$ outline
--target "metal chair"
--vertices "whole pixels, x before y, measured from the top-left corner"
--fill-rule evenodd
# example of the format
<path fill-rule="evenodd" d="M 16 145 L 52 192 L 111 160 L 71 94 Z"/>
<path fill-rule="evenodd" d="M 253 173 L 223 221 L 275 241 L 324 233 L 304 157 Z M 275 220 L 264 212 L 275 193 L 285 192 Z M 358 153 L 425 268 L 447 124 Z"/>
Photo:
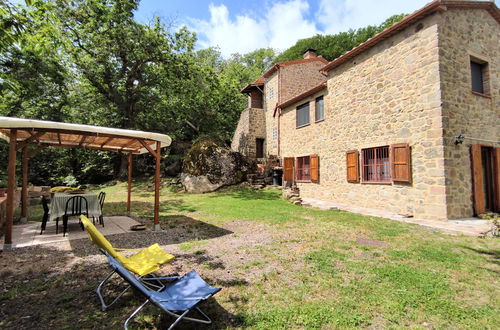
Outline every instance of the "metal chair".
<path fill-rule="evenodd" d="M 98 196 L 98 199 L 101 211 L 101 215 L 99 215 L 99 223 L 104 227 L 103 209 L 104 203 L 106 197 L 106 193 L 104 192 L 100 192 Z"/>
<path fill-rule="evenodd" d="M 65 207 L 65 213 L 63 216 L 63 236 L 66 235 L 69 216 L 75 216 L 84 215 L 88 216 L 88 202 L 86 198 L 82 196 L 74 196 L 67 200 Z M 58 232 L 58 224 L 59 218 L 56 218 L 56 235 Z M 83 231 L 83 224 L 82 229 Z"/>
<path fill-rule="evenodd" d="M 40 236 L 46 228 L 46 224 L 48 220 L 50 211 L 49 212 L 48 200 L 44 195 L 42 198 L 42 204 L 44 212 L 42 220 L 41 229 Z"/>

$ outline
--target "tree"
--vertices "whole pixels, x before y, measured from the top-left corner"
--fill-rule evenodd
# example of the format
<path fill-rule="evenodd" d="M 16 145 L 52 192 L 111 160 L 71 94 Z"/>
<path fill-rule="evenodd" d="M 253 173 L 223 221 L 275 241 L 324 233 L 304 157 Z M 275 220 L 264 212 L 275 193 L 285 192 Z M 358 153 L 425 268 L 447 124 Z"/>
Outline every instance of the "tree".
<path fill-rule="evenodd" d="M 340 56 L 346 52 L 357 46 L 393 24 L 399 21 L 407 15 L 404 14 L 400 14 L 391 16 L 378 26 L 369 26 L 355 30 L 351 30 L 333 35 L 315 35 L 315 36 L 297 41 L 295 45 L 284 51 L 276 57 L 275 62 L 279 62 L 293 60 L 302 58 L 304 50 L 311 48 L 315 49 L 324 57 L 330 61 Z"/>

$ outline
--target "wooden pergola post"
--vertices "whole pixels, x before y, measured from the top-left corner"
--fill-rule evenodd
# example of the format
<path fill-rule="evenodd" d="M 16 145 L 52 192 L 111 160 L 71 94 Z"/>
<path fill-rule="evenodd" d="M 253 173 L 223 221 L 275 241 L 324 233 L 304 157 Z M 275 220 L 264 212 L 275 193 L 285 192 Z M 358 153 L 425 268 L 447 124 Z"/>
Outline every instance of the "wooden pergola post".
<path fill-rule="evenodd" d="M 156 160 L 155 175 L 155 189 L 154 212 L 154 230 L 157 231 L 161 230 L 159 222 L 159 209 L 160 187 L 160 171 L 161 149 L 161 144 L 158 140 L 156 143 L 156 152 L 155 156 Z"/>
<path fill-rule="evenodd" d="M 128 180 L 127 199 L 127 212 L 129 216 L 131 212 L 131 195 L 132 175 L 132 153 L 129 153 L 128 156 Z"/>
<path fill-rule="evenodd" d="M 29 156 L 28 147 L 26 144 L 22 149 L 22 182 L 21 203 L 22 207 L 21 214 L 21 222 L 27 222 L 28 216 L 28 176 L 29 168 L 28 170 L 29 162 Z"/>
<path fill-rule="evenodd" d="M 4 251 L 12 251 L 12 229 L 13 223 L 14 203 L 16 183 L 16 159 L 17 129 L 11 129 L 9 138 L 8 167 L 8 179 L 7 194 L 6 227 L 5 232 Z"/>

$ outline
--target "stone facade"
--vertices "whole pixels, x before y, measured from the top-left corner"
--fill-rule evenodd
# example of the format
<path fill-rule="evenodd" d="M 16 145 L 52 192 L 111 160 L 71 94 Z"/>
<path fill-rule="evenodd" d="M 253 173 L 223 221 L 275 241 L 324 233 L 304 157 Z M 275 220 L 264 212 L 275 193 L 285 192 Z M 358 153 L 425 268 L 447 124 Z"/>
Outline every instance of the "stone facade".
<path fill-rule="evenodd" d="M 382 208 L 392 213 L 409 214 L 422 218 L 447 219 L 445 175 L 443 165 L 443 151 L 441 99 L 439 68 L 438 27 L 439 15 L 433 15 L 422 20 L 419 29 L 412 25 L 329 72 L 326 90 L 314 94 L 282 110 L 280 136 L 282 157 L 298 157 L 318 153 L 320 160 L 320 183 L 298 183 L 302 196 L 353 204 L 363 207 Z M 411 150 L 412 183 L 390 183 L 386 184 L 350 183 L 346 181 L 346 151 L 390 145 L 397 143 L 409 143 Z M 310 100 L 310 116 L 312 124 L 296 129 L 296 107 Z M 324 94 L 325 120 L 314 124 L 314 99 Z"/>
<path fill-rule="evenodd" d="M 264 110 L 260 108 L 247 108 L 241 113 L 239 122 L 233 137 L 231 145 L 231 149 L 249 157 L 256 157 L 256 139 L 259 138 L 266 139 L 265 116 Z"/>
<path fill-rule="evenodd" d="M 444 135 L 445 168 L 448 214 L 449 218 L 469 217 L 473 215 L 471 162 L 470 151 L 471 144 L 480 144 L 495 147 L 500 145 L 494 143 L 481 140 L 500 141 L 500 32 L 499 23 L 485 10 L 478 9 L 474 10 L 449 10 L 443 13 L 439 31 L 440 55 L 440 66 Z M 471 57 L 488 62 L 489 80 L 485 81 L 487 96 L 471 93 L 470 61 Z M 455 145 L 455 137 L 461 134 L 468 137 L 482 140 L 465 139 L 463 144 Z"/>

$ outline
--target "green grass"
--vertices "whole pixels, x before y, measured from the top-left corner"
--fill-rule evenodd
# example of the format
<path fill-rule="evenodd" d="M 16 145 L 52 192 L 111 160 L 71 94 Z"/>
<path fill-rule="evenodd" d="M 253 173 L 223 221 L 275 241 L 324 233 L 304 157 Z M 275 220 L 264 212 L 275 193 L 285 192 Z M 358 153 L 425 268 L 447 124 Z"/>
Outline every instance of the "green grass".
<path fill-rule="evenodd" d="M 413 225 L 335 210 L 325 211 L 293 205 L 280 198 L 280 191 L 271 189 L 254 191 L 240 186 L 206 194 L 184 194 L 162 189 L 160 220 L 164 229 L 184 227 L 187 233 L 194 228 L 187 225 L 186 219 L 195 219 L 214 226 L 224 227 L 231 222 L 237 222 L 241 226 L 262 225 L 263 234 L 273 234 L 273 238 L 263 242 L 245 242 L 244 246 L 225 253 L 239 253 L 244 260 L 225 264 L 222 270 L 209 260 L 193 266 L 200 270 L 209 272 L 216 281 L 218 272 L 236 274 L 242 279 L 224 287 L 216 299 L 223 309 L 235 316 L 231 321 L 216 315 L 217 327 L 258 328 L 354 328 L 363 327 L 388 328 L 497 328 L 500 302 L 499 284 L 500 264 L 500 245 L 498 240 L 449 235 L 428 231 Z M 152 219 L 152 195 L 145 182 L 136 182 L 133 191 L 133 212 L 145 218 Z M 104 215 L 125 214 L 126 184 L 102 187 L 107 194 Z M 212 246 L 218 244 L 217 238 L 187 240 L 178 244 L 178 250 L 200 257 L 209 256 Z M 139 327 L 155 327 L 159 318 L 156 310 L 139 318 Z M 0 302 L 23 292 L 22 286 L 14 285 L 11 290 L 0 295 Z M 360 245 L 356 242 L 359 237 L 386 242 L 387 246 Z M 100 317 L 91 315 L 86 318 L 84 327 L 93 327 Z M 231 234 L 233 239 L 245 239 L 245 231 Z M 60 298 L 62 302 L 73 299 L 73 295 L 69 292 Z M 32 206 L 29 211 L 37 214 Z M 115 322 L 114 316 L 106 315 Z"/>

